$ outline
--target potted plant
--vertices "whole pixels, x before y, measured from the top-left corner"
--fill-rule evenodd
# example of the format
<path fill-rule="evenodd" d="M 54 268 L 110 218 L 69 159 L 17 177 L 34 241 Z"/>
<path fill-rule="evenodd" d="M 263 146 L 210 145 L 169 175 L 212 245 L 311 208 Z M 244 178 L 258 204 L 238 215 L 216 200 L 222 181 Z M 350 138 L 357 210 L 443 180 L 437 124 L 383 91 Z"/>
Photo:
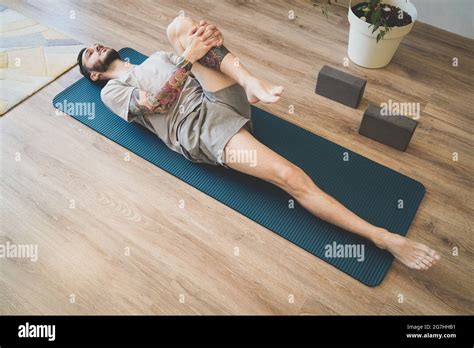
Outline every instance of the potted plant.
<path fill-rule="evenodd" d="M 359 0 L 351 0 L 348 15 L 350 25 L 348 49 L 348 55 L 351 60 L 358 65 L 369 68 L 380 68 L 389 64 L 397 49 L 403 37 L 409 33 L 413 26 L 417 16 L 416 8 L 407 0 L 371 0 L 367 1 Z"/>
<path fill-rule="evenodd" d="M 368 68 L 380 68 L 389 64 L 404 36 L 408 34 L 412 28 L 417 17 L 416 7 L 407 0 L 351 0 L 348 11 L 348 18 L 350 25 L 348 49 L 348 57 L 356 64 Z M 312 0 L 313 5 L 319 5 L 322 9 L 323 13 L 327 15 L 328 9 L 331 4 L 331 0 Z"/>

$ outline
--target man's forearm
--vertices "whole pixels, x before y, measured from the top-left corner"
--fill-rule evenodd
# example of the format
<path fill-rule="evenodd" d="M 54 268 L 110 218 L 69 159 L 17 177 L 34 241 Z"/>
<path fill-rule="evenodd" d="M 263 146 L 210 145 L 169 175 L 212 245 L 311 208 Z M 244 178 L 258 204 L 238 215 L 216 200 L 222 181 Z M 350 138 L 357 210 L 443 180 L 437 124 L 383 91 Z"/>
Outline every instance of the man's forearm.
<path fill-rule="evenodd" d="M 135 89 L 132 93 L 129 108 L 130 113 L 136 116 L 143 116 L 158 113 L 164 113 L 168 112 L 172 105 L 177 100 L 190 73 L 192 66 L 192 62 L 185 60 L 182 61 L 177 69 L 160 90 L 156 93 L 142 91 Z"/>
<path fill-rule="evenodd" d="M 225 56 L 229 53 L 230 53 L 228 49 L 224 46 L 223 45 L 218 47 L 214 47 L 208 51 L 208 52 L 205 56 L 198 60 L 199 63 L 207 67 L 211 68 L 215 70 L 220 71 L 221 64 Z"/>
<path fill-rule="evenodd" d="M 194 66 L 201 65 L 223 73 L 234 80 L 242 86 L 243 86 L 253 77 L 230 51 L 225 46 L 221 45 L 212 48 L 202 57 L 194 61 L 200 64 Z M 182 49 L 181 54 L 185 56 L 190 53 L 189 38 L 188 30 L 185 30 L 179 37 L 178 41 Z"/>

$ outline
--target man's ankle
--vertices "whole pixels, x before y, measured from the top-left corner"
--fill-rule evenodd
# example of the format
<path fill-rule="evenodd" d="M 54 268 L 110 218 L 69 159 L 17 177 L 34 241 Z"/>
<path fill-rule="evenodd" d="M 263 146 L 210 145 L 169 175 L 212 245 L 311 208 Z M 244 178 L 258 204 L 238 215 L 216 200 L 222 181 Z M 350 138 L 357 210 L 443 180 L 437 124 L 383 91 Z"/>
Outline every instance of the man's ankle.
<path fill-rule="evenodd" d="M 383 228 L 378 228 L 378 229 L 374 234 L 374 235 L 371 239 L 374 244 L 378 247 L 382 249 L 388 249 L 389 244 L 388 239 L 389 238 L 391 233 L 387 230 Z"/>

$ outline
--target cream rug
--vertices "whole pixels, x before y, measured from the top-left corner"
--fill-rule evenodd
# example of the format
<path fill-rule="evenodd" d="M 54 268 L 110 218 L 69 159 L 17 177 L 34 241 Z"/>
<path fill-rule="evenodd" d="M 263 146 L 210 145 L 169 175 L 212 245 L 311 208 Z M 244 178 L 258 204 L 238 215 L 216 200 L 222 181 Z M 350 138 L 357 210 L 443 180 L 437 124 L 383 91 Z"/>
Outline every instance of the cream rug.
<path fill-rule="evenodd" d="M 0 4 L 0 115 L 4 114 L 10 109 L 52 81 L 75 65 L 78 52 L 84 45 L 77 41 L 69 38 L 58 32 L 51 29 Z"/>

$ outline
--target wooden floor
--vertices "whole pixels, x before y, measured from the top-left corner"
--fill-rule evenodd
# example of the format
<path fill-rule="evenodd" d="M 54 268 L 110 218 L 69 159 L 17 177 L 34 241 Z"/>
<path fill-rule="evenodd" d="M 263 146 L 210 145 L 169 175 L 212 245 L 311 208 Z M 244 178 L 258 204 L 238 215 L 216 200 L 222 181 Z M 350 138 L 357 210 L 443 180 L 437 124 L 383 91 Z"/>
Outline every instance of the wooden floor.
<path fill-rule="evenodd" d="M 443 260 L 430 271 L 423 273 L 412 271 L 395 262 L 381 286 L 369 288 L 275 234 L 133 154 L 125 162 L 126 150 L 67 116 L 56 116 L 50 100 L 79 77 L 77 69 L 70 71 L 9 112 L 1 120 L 1 206 L 0 243 L 38 244 L 40 258 L 36 263 L 19 259 L 0 259 L 0 314 L 115 314 L 119 313 L 176 314 L 473 314 L 473 202 L 473 84 L 474 80 L 473 41 L 418 22 L 402 44 L 390 65 L 381 70 L 369 70 L 354 66 L 344 67 L 348 34 L 347 9 L 335 5 L 327 18 L 305 1 L 149 1 L 31 1 L 3 0 L 5 5 L 85 43 L 101 42 L 116 48 L 130 46 L 146 54 L 159 50 L 171 50 L 165 35 L 166 24 L 183 9 L 187 15 L 218 23 L 225 36 L 226 44 L 253 73 L 287 87 L 281 103 L 261 107 L 308 130 L 422 182 L 427 187 L 427 194 L 409 231 L 409 237 L 437 248 Z M 421 103 L 422 113 L 419 126 L 407 152 L 403 153 L 357 135 L 362 113 L 369 102 L 380 103 L 388 100 Z M 365 97 L 359 109 L 355 110 L 315 95 L 314 90 L 317 72 L 325 63 L 368 79 Z M 290 9 L 298 16 L 294 21 L 287 18 Z M 459 58 L 459 67 L 452 67 L 453 56 Z M 288 113 L 290 104 L 294 106 L 295 114 Z M 453 161 L 455 151 L 460 160 Z M 22 161 L 14 161 L 18 153 Z"/>

